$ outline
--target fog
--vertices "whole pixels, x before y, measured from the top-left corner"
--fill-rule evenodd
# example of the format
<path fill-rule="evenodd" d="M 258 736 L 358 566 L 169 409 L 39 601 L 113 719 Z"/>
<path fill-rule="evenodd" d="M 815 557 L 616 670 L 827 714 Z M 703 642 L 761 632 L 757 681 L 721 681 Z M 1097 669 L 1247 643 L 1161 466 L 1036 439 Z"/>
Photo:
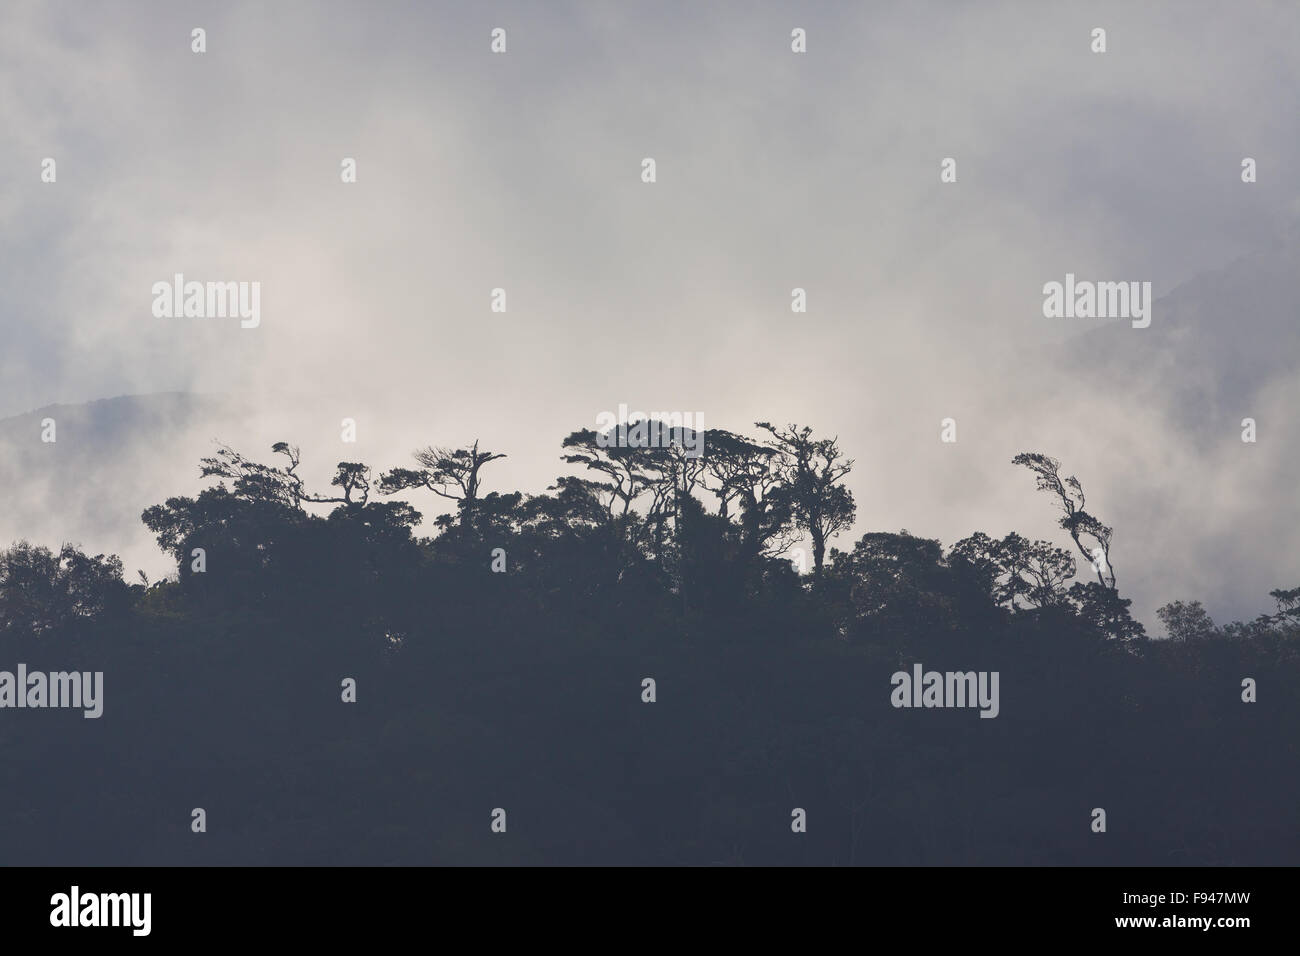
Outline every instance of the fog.
<path fill-rule="evenodd" d="M 1269 589 L 1300 585 L 1297 521 L 1297 203 L 1300 7 L 1265 3 L 1104 5 L 635 3 L 155 5 L 7 4 L 0 16 L 0 332 L 0 438 L 5 488 L 0 540 L 78 541 L 158 576 L 168 565 L 138 520 L 142 506 L 199 490 L 197 459 L 219 438 L 263 459 L 279 439 L 301 445 L 308 477 L 323 481 L 342 458 L 392 468 L 424 444 L 481 444 L 510 456 L 485 472 L 487 490 L 541 491 L 568 467 L 558 461 L 562 437 L 619 407 L 702 413 L 706 426 L 746 430 L 757 420 L 808 423 L 855 459 L 856 532 L 903 529 L 950 543 L 976 530 L 1048 537 L 1066 546 L 1050 501 L 1010 459 L 1020 450 L 1050 453 L 1083 482 L 1091 510 L 1116 529 L 1112 554 L 1120 587 L 1153 633 L 1158 605 L 1198 597 L 1219 621 L 1270 610 Z M 1043 317 L 1043 285 L 1066 276 L 1153 283 L 1152 327 Z M 261 326 L 226 318 L 155 318 L 150 287 L 179 273 L 193 280 L 261 282 Z M 57 446 L 41 445 L 38 409 L 155 392 L 215 396 L 198 403 L 173 397 L 64 414 Z M 507 30 L 507 53 L 489 52 L 492 28 Z M 356 419 L 358 443 L 340 442 L 341 419 Z M 957 443 L 939 442 L 943 418 L 957 420 Z M 1242 418 L 1257 419 L 1258 442 L 1241 442 Z M 1242 158 L 1257 160 L 1258 182 L 1241 182 Z M 339 181 L 343 158 L 356 159 L 357 183 Z M 957 182 L 939 182 L 943 158 L 956 159 Z M 1092 28 L 1107 30 L 1107 52 L 1090 51 Z M 807 53 L 791 53 L 793 28 L 807 30 Z M 792 289 L 806 289 L 807 313 L 791 313 Z M 206 29 L 207 52 L 190 52 L 193 28 Z M 492 289 L 506 289 L 507 312 L 490 311 Z M 57 160 L 57 182 L 41 182 L 43 158 Z M 643 158 L 656 159 L 657 182 L 641 182 Z M 411 498 L 431 517 L 436 499 Z"/>

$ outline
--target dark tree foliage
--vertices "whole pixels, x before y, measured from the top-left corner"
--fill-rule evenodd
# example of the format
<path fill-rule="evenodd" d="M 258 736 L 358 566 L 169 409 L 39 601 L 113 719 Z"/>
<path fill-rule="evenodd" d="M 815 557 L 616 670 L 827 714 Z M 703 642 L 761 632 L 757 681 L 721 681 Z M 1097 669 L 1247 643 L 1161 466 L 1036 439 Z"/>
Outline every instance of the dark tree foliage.
<path fill-rule="evenodd" d="M 1170 639 L 1148 639 L 1116 588 L 1109 555 L 1113 531 L 1086 513 L 1081 486 L 1044 455 L 1019 456 L 1063 506 L 1062 528 L 1099 580 L 1077 581 L 1075 557 L 1056 543 L 975 532 L 951 547 L 905 532 L 866 531 L 845 551 L 831 545 L 857 513 L 839 444 L 804 427 L 758 424 L 764 439 L 712 430 L 698 459 L 678 447 L 615 447 L 588 429 L 564 439 L 561 460 L 577 468 L 540 493 L 484 491 L 482 469 L 502 454 L 429 445 L 409 470 L 341 461 L 328 488 L 308 488 L 297 447 L 277 442 L 267 465 L 224 446 L 200 464 L 209 487 L 146 509 L 142 518 L 178 569 L 167 581 L 126 584 L 118 559 L 19 543 L 0 553 L 0 666 L 104 671 L 104 717 L 86 721 L 79 712 L 0 711 L 0 800 L 8 862 L 54 864 L 620 864 L 1291 864 L 1300 851 L 1293 815 L 1300 789 L 1295 686 L 1300 686 L 1300 589 L 1271 591 L 1277 612 L 1217 627 L 1197 602 L 1172 602 L 1159 615 Z M 969 709 L 899 710 L 890 705 L 891 674 L 918 664 L 941 671 L 998 671 L 1002 709 L 992 721 Z M 455 507 L 420 536 L 422 517 L 402 494 Z M 815 566 L 804 576 L 786 554 L 811 539 Z M 1106 807 L 1112 832 L 1100 839 L 1088 829 L 1092 807 Z M 508 839 L 488 828 L 494 806 L 508 811 Z M 208 811 L 209 833 L 190 833 L 192 808 Z M 790 832 L 792 808 L 808 811 L 808 833 Z M 1245 678 L 1259 686 L 1259 703 L 1241 701 Z M 357 702 L 341 701 L 343 679 L 356 680 Z M 655 680 L 656 702 L 642 702 L 644 678 Z"/>

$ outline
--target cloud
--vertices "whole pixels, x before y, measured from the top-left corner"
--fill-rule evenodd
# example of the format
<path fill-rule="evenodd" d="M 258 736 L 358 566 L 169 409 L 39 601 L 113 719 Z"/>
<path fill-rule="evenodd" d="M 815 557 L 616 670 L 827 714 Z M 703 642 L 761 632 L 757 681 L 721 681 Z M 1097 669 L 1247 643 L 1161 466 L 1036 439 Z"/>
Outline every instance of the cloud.
<path fill-rule="evenodd" d="M 1046 507 L 1008 461 L 1030 446 L 1062 457 L 1121 526 L 1117 549 L 1156 538 L 1141 528 L 1158 521 L 1174 566 L 1121 550 L 1146 611 L 1186 583 L 1217 591 L 1225 607 L 1264 600 L 1257 573 L 1288 568 L 1277 534 L 1256 543 L 1248 568 L 1225 575 L 1223 551 L 1246 526 L 1236 449 L 1209 456 L 1187 450 L 1178 411 L 1134 382 L 1101 395 L 1050 356 L 1080 329 L 1042 319 L 1040 286 L 1065 274 L 1152 281 L 1158 294 L 1267 244 L 1296 218 L 1287 170 L 1296 157 L 1299 12 L 1284 5 L 1113 4 L 1084 8 L 925 5 L 583 4 L 285 4 L 157 5 L 11 4 L 0 17 L 0 82 L 3 358 L 0 414 L 127 393 L 230 392 L 249 404 L 252 447 L 292 438 L 323 468 L 354 454 L 391 467 L 421 444 L 483 441 L 510 454 L 494 475 L 500 486 L 540 490 L 560 471 L 559 440 L 617 405 L 702 411 L 711 424 L 743 429 L 757 419 L 799 420 L 836 435 L 859 463 L 851 479 L 863 529 L 903 527 L 950 542 L 974 530 L 1025 530 Z M 149 286 L 180 271 L 190 278 L 262 282 L 262 327 L 241 331 L 237 321 L 153 319 Z M 1284 509 L 1293 452 L 1260 444 L 1267 474 L 1250 473 L 1251 492 Z M 340 418 L 357 418 L 364 447 L 338 445 Z M 941 417 L 959 420 L 957 446 L 937 442 Z M 1282 385 L 1259 391 L 1268 414 L 1282 414 Z M 1260 183 L 1239 183 L 1243 155 L 1259 159 Z M 489 54 L 489 30 L 507 28 L 509 53 Z M 58 159 L 58 184 L 39 182 L 39 159 Z M 1088 51 L 1092 27 L 1108 28 L 1109 53 Z M 809 53 L 790 53 L 791 27 L 808 29 Z M 939 184 L 939 161 L 957 158 L 958 183 Z M 342 157 L 357 158 L 359 182 L 339 182 Z M 807 289 L 809 313 L 790 313 L 791 288 Z M 190 53 L 192 27 L 207 29 L 208 53 Z M 640 160 L 657 159 L 658 183 L 640 183 Z M 508 290 L 508 313 L 488 311 L 494 287 Z M 1193 371 L 1170 370 L 1170 382 L 1195 390 Z"/>

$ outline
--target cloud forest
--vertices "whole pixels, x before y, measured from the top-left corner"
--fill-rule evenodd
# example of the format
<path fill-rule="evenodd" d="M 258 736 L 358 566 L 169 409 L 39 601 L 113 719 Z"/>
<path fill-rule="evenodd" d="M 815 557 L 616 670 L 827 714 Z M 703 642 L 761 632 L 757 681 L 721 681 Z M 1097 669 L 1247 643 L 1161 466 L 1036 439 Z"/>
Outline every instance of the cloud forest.
<path fill-rule="evenodd" d="M 1036 450 L 1007 461 L 1005 480 L 1023 487 L 1025 514 L 1054 508 L 1060 532 L 1052 541 L 978 531 L 948 544 L 892 529 L 845 536 L 870 520 L 843 481 L 855 465 L 837 439 L 804 425 L 759 422 L 746 431 L 672 429 L 672 443 L 640 446 L 585 428 L 562 439 L 559 478 L 537 493 L 494 488 L 499 449 L 429 445 L 386 467 L 342 460 L 328 486 L 298 477 L 305 451 L 285 440 L 259 451 L 219 445 L 198 464 L 203 490 L 150 506 L 140 517 L 177 570 L 160 581 L 69 544 L 16 541 L 0 554 L 0 747 L 7 858 L 15 864 L 382 864 L 1257 865 L 1286 863 L 1300 852 L 1293 816 L 1300 794 L 1295 687 L 1300 681 L 1300 588 L 1261 580 L 1257 618 L 1216 625 L 1192 594 L 1159 609 L 1162 634 L 1148 634 L 1123 597 L 1125 529 L 1107 526 L 1084 495 L 1088 477 Z"/>

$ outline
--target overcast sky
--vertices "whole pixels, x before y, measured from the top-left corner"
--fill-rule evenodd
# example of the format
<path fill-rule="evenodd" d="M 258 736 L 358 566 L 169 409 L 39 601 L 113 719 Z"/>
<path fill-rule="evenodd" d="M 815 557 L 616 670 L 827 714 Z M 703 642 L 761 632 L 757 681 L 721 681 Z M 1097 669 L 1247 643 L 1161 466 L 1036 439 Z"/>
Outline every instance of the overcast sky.
<path fill-rule="evenodd" d="M 1282 379 L 1206 427 L 1223 442 L 1191 441 L 1160 394 L 1071 381 L 1068 339 L 1096 322 L 1044 318 L 1042 286 L 1071 272 L 1088 279 L 1150 281 L 1157 296 L 1242 258 L 1264 255 L 1295 228 L 1300 167 L 1300 5 L 1289 3 L 838 3 L 10 3 L 0 13 L 0 416 L 123 394 L 182 391 L 235 393 L 253 412 L 231 436 L 254 449 L 292 439 L 322 477 L 340 457 L 391 468 L 419 445 L 482 442 L 511 456 L 486 475 L 489 490 L 541 490 L 561 472 L 561 438 L 616 408 L 700 412 L 706 426 L 744 430 L 756 420 L 808 422 L 854 456 L 859 531 L 906 529 L 951 543 L 974 530 L 1055 536 L 1051 503 L 1008 461 L 1019 450 L 1053 453 L 1082 480 L 1098 515 L 1117 526 L 1114 556 L 1121 584 L 1152 631 L 1154 606 L 1197 596 L 1221 616 L 1267 611 L 1269 588 L 1297 585 L 1294 387 Z M 190 279 L 261 282 L 261 322 L 153 317 L 151 286 L 180 272 Z M 136 467 L 186 476 L 174 493 L 195 493 L 194 465 L 155 447 Z M 1300 321 L 1286 281 L 1260 307 L 1279 323 Z M 1159 361 L 1160 304 L 1150 330 L 1112 330 Z M 1193 336 L 1239 318 L 1189 303 Z M 1256 448 L 1238 441 L 1240 418 L 1253 413 L 1271 425 Z M 358 420 L 358 445 L 339 443 L 341 418 Z M 957 445 L 939 443 L 939 421 L 957 419 Z M 957 159 L 957 183 L 939 183 L 942 158 Z M 1241 183 L 1240 161 L 1255 158 L 1260 182 Z M 808 313 L 790 312 L 792 288 L 807 289 Z M 342 158 L 356 158 L 358 182 L 340 182 Z M 508 312 L 489 311 L 492 288 L 507 290 Z M 507 53 L 490 53 L 492 28 L 506 29 Z M 791 53 L 793 28 L 807 30 L 807 54 Z M 206 29 L 207 53 L 191 53 L 192 28 Z M 57 183 L 41 182 L 42 158 L 57 160 Z M 1092 28 L 1106 29 L 1107 53 L 1091 52 Z M 640 181 L 644 157 L 657 160 L 657 183 Z M 1207 369 L 1165 369 L 1188 384 Z"/>

